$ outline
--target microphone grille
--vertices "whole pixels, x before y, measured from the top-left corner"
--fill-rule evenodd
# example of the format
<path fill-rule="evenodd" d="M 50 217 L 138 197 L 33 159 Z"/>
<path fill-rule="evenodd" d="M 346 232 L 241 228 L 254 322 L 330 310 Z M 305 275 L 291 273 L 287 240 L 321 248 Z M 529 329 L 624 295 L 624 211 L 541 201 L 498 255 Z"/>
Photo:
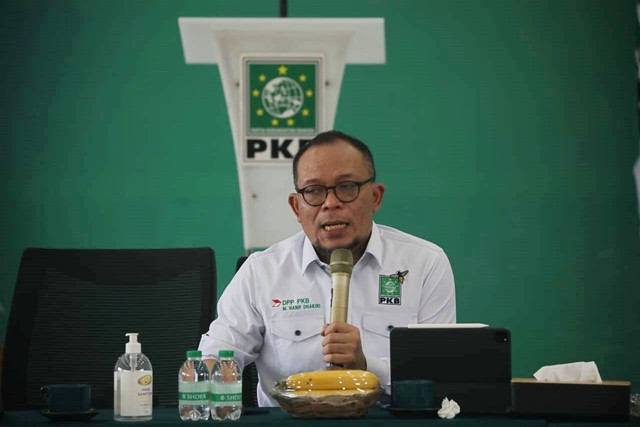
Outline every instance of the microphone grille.
<path fill-rule="evenodd" d="M 330 261 L 330 266 L 331 274 L 336 273 L 344 273 L 351 274 L 353 267 L 353 257 L 351 251 L 346 249 L 336 249 L 332 251 Z"/>

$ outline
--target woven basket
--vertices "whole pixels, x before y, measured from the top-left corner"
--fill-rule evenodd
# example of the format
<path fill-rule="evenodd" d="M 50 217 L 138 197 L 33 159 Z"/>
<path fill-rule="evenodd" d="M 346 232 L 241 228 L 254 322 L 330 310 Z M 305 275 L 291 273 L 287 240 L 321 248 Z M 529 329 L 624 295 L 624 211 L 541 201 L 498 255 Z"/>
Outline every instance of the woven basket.
<path fill-rule="evenodd" d="M 311 395 L 298 391 L 289 390 L 277 384 L 270 393 L 283 409 L 293 417 L 302 418 L 353 418 L 362 417 L 366 415 L 368 409 L 375 404 L 383 392 L 383 388 L 368 390 L 352 390 L 342 391 L 342 390 L 315 392 Z"/>

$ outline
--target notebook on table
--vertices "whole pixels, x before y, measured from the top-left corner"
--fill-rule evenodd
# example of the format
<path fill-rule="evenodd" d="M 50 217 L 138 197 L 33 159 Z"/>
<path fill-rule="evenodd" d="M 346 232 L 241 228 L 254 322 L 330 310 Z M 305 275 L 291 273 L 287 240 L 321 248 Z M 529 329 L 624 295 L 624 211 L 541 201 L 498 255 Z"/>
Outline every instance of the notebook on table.
<path fill-rule="evenodd" d="M 390 370 L 391 382 L 398 380 L 432 380 L 434 384 L 434 392 L 438 406 L 444 397 L 455 400 L 460 406 L 462 414 L 503 414 L 509 412 L 511 404 L 510 382 L 511 378 L 511 338 L 509 329 L 492 327 L 482 324 L 456 324 L 452 325 L 412 325 L 392 329 L 390 333 Z"/>

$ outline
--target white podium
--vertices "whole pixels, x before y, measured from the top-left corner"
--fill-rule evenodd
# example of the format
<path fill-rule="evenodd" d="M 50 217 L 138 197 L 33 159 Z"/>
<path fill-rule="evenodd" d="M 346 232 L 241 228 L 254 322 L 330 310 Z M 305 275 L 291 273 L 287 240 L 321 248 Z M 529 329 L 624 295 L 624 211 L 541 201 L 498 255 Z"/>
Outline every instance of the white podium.
<path fill-rule="evenodd" d="M 244 247 L 246 251 L 266 247 L 296 232 L 300 229 L 287 203 L 287 197 L 294 189 L 291 168 L 291 158 L 300 146 L 319 132 L 333 128 L 334 121 L 345 64 L 385 64 L 384 20 L 380 18 L 182 18 L 178 20 L 186 64 L 218 64 L 232 131 L 240 186 Z"/>

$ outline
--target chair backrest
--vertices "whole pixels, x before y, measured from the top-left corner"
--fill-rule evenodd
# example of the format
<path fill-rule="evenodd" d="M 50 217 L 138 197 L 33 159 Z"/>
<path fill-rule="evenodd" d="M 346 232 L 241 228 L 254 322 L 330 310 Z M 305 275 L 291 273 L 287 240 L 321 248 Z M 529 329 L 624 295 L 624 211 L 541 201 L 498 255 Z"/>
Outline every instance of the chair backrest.
<path fill-rule="evenodd" d="M 257 395 L 258 373 L 255 363 L 251 363 L 243 368 L 243 380 L 242 399 L 243 407 L 258 407 Z M 236 273 L 247 259 L 247 256 L 240 256 L 236 262 Z"/>
<path fill-rule="evenodd" d="M 244 408 L 256 407 L 258 406 L 257 393 L 258 378 L 258 374 L 256 365 L 252 362 L 245 367 L 242 373 L 243 384 L 242 393 L 242 403 Z"/>
<path fill-rule="evenodd" d="M 138 332 L 143 352 L 151 361 L 154 373 L 154 404 L 161 406 L 176 406 L 178 397 L 177 372 L 185 357 L 185 351 L 197 348 L 201 335 L 213 320 L 216 291 L 215 253 L 209 248 L 153 249 L 47 249 L 29 248 L 23 253 L 16 283 L 7 330 L 2 373 L 5 409 L 26 409 L 43 407 L 40 390 L 43 384 L 64 383 L 87 383 L 92 385 L 92 400 L 94 408 L 111 408 L 113 404 L 113 371 L 117 358 L 124 352 L 127 332 Z"/>

